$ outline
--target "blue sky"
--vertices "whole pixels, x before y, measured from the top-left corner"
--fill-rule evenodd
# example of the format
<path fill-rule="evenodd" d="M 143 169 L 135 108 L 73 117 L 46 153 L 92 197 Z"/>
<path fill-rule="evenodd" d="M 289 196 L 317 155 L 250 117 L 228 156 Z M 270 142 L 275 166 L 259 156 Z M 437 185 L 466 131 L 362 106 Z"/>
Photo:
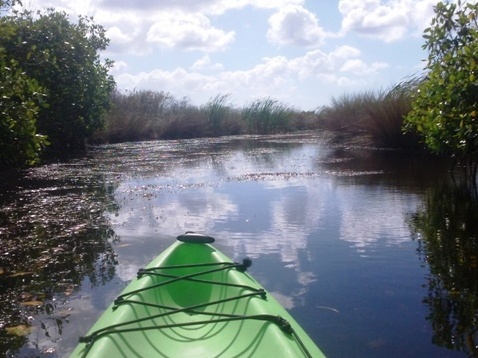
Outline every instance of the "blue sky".
<path fill-rule="evenodd" d="M 419 73 L 423 68 L 426 54 L 422 49 L 423 40 L 421 36 L 433 16 L 433 7 L 438 0 L 212 0 L 49 0 L 24 0 L 23 4 L 28 8 L 35 9 L 51 7 L 71 14 L 73 19 L 79 14 L 93 16 L 96 23 L 103 25 L 111 42 L 104 56 L 115 61 L 115 67 L 112 71 L 120 90 L 144 89 L 168 92 L 177 98 L 188 97 L 193 104 L 200 105 L 219 94 L 229 94 L 230 105 L 242 106 L 256 99 L 270 97 L 302 110 L 311 110 L 330 103 L 330 99 L 349 93 L 387 88 L 409 76 Z"/>

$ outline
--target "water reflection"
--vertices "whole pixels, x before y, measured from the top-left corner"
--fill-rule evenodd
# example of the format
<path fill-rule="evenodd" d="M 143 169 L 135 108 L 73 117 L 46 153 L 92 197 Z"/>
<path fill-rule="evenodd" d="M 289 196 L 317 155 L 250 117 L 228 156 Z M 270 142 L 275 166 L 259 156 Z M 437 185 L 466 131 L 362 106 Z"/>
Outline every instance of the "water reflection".
<path fill-rule="evenodd" d="M 65 166 L 53 166 L 35 169 L 9 178 L 8 184 L 10 189 L 2 192 L 0 198 L 0 299 L 0 356 L 11 356 L 18 350 L 21 356 L 55 355 L 64 326 L 68 321 L 70 314 L 67 302 L 85 277 L 89 278 L 90 285 L 94 287 L 108 282 L 115 274 L 116 257 L 112 245 L 116 238 L 103 213 L 112 201 L 107 188 L 102 185 L 101 178 L 86 176 L 83 168 L 81 176 L 70 176 L 76 170 L 73 164 Z"/>
<path fill-rule="evenodd" d="M 470 357 L 478 357 L 478 212 L 478 203 L 474 194 L 465 188 L 452 185 L 444 185 L 430 190 L 422 209 L 415 214 L 411 221 L 411 226 L 418 244 L 418 254 L 423 264 L 429 267 L 430 273 L 426 278 L 428 293 L 423 302 L 429 307 L 429 313 L 426 318 L 430 321 L 434 331 L 433 343 L 451 350 L 463 351 Z"/>
<path fill-rule="evenodd" d="M 369 187 L 355 186 L 353 190 L 349 188 L 342 188 L 338 196 L 341 213 L 340 238 L 348 242 L 362 254 L 366 254 L 368 248 L 372 247 L 380 241 L 388 245 L 396 245 L 410 241 L 409 228 L 404 219 L 416 206 L 416 204 L 420 199 L 419 195 L 408 194 L 385 187 L 378 187 L 374 190 Z"/>
<path fill-rule="evenodd" d="M 252 274 L 291 311 L 324 351 L 332 356 L 430 356 L 444 351 L 428 343 L 432 334 L 423 317 L 426 313 L 421 301 L 426 292 L 422 286 L 425 269 L 416 260 L 416 243 L 411 240 L 407 218 L 422 204 L 425 193 L 440 180 L 447 171 L 429 158 L 410 157 L 407 153 L 366 148 L 338 148 L 324 145 L 315 133 L 280 136 L 252 136 L 176 141 L 157 141 L 111 145 L 95 148 L 88 159 L 34 169 L 0 195 L 0 229 L 1 241 L 0 284 L 10 285 L 2 298 L 9 303 L 1 308 L 0 353 L 19 349 L 23 356 L 47 354 L 63 356 L 69 352 L 98 316 L 137 272 L 173 241 L 178 234 L 188 230 L 204 232 L 217 238 L 216 246 L 229 256 L 240 259 L 247 255 L 253 259 Z M 6 331 L 5 327 L 27 331 L 18 336 Z"/>

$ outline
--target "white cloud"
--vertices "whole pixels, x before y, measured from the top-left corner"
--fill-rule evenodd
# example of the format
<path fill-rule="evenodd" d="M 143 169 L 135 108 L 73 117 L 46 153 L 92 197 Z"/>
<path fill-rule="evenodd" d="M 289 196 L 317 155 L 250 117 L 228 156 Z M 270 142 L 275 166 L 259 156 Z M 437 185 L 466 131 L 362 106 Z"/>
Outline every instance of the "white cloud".
<path fill-rule="evenodd" d="M 190 69 L 195 71 L 208 70 L 223 70 L 224 68 L 223 64 L 217 63 L 212 63 L 210 56 L 207 53 L 200 58 L 194 62 Z"/>
<path fill-rule="evenodd" d="M 242 3 L 245 5 L 254 6 L 259 8 L 272 9 L 281 8 L 285 7 L 289 5 L 303 5 L 305 1 L 306 0 L 277 0 L 273 1 L 267 0 L 226 0 L 225 3 Z"/>
<path fill-rule="evenodd" d="M 208 17 L 197 13 L 187 14 L 174 11 L 159 13 L 152 13 L 142 16 L 135 11 L 111 15 L 103 12 L 98 13 L 98 18 L 107 29 L 107 35 L 111 40 L 108 51 L 113 53 L 124 54 L 145 55 L 151 53 L 156 46 L 162 49 L 175 50 L 212 52 L 224 50 L 235 41 L 235 31 L 226 32 L 213 26 Z"/>
<path fill-rule="evenodd" d="M 346 61 L 340 68 L 339 71 L 342 72 L 349 72 L 357 74 L 372 74 L 378 73 L 378 71 L 384 68 L 388 68 L 388 65 L 382 62 L 376 62 L 369 65 L 365 63 L 360 59 L 351 59 Z"/>
<path fill-rule="evenodd" d="M 106 0 L 96 3 L 94 8 L 93 3 L 74 0 L 58 0 L 49 2 L 49 6 L 72 14 L 93 15 L 96 22 L 108 29 L 108 35 L 111 40 L 110 52 L 142 55 L 150 53 L 153 49 L 152 45 L 157 45 L 161 48 L 206 51 L 215 51 L 222 50 L 233 42 L 235 38 L 235 31 L 227 31 L 214 27 L 209 19 L 204 13 L 216 13 L 219 5 L 223 12 L 235 5 L 219 0 L 210 1 L 188 0 L 177 1 L 173 0 L 158 1 L 142 0 L 138 1 Z M 44 8 L 44 4 L 37 0 L 32 0 L 30 6 L 34 8 Z"/>
<path fill-rule="evenodd" d="M 407 34 L 421 32 L 428 24 L 433 14 L 433 7 L 437 2 L 434 0 L 424 0 L 420 1 L 410 0 L 383 1 L 379 0 L 366 0 L 362 1 L 350 0 L 340 0 L 338 6 L 340 11 L 343 16 L 342 25 L 342 30 L 344 33 L 351 32 L 356 32 L 363 35 L 379 39 L 388 42 L 392 42 L 401 39 Z"/>
<path fill-rule="evenodd" d="M 337 48 L 331 53 L 331 57 L 336 60 L 342 59 L 353 58 L 360 56 L 361 53 L 360 50 L 352 46 L 348 45 L 344 45 Z"/>
<path fill-rule="evenodd" d="M 148 28 L 149 24 L 147 21 L 139 21 L 139 19 L 135 17 L 128 17 L 124 14 L 120 15 L 116 14 L 108 19 L 104 19 L 104 17 L 108 15 L 101 13 L 96 22 L 103 24 L 106 30 L 106 36 L 111 40 L 106 52 L 110 54 L 143 56 L 151 54 L 154 49 L 154 44 L 147 42 L 145 34 Z"/>
<path fill-rule="evenodd" d="M 420 60 L 420 35 L 432 15 L 436 0 L 337 0 L 330 2 L 295 0 L 137 0 L 24 0 L 25 6 L 32 10 L 50 7 L 69 13 L 74 22 L 78 14 L 93 16 L 96 23 L 107 29 L 106 36 L 111 40 L 106 52 L 101 55 L 116 61 L 113 73 L 120 89 L 147 89 L 171 92 L 172 96 L 189 97 L 198 105 L 219 93 L 230 93 L 233 100 L 240 104 L 259 97 L 271 97 L 305 107 L 315 106 L 328 100 L 347 86 L 347 91 L 354 91 L 402 78 L 418 70 L 415 66 Z M 410 42 L 400 42 L 401 50 L 388 46 L 386 51 L 379 50 L 380 42 L 397 40 L 406 36 Z M 355 34 L 368 37 L 375 41 L 360 41 Z"/>
<path fill-rule="evenodd" d="M 176 93 L 182 96 L 186 96 L 198 91 L 202 91 L 206 88 L 211 88 L 211 84 L 214 83 L 214 77 L 200 74 L 196 72 L 189 72 L 183 68 L 179 67 L 171 71 L 156 69 L 149 72 L 141 72 L 137 74 L 124 73 L 116 76 L 116 80 L 120 88 L 130 90 L 137 88 L 143 88 L 157 90 L 164 90 L 168 92 Z"/>
<path fill-rule="evenodd" d="M 415 1 L 408 0 L 404 6 L 408 6 L 412 9 L 409 13 L 412 23 L 415 24 L 415 29 L 414 33 L 412 32 L 413 35 L 420 36 L 423 34 L 423 30 L 431 24 L 431 20 L 434 16 L 433 8 L 436 6 L 437 2 L 436 0 L 429 0 Z M 451 2 L 456 2 L 452 0 Z"/>
<path fill-rule="evenodd" d="M 295 58 L 290 61 L 290 65 L 293 69 L 300 79 L 305 79 L 312 76 L 316 76 L 323 72 L 325 73 L 333 70 L 334 65 L 331 61 L 331 57 L 326 53 L 322 51 L 317 49 L 318 50 L 309 51 L 303 56 Z"/>
<path fill-rule="evenodd" d="M 128 70 L 128 65 L 126 62 L 119 60 L 121 61 L 115 61 L 113 65 L 113 67 L 110 71 L 113 75 L 117 73 L 123 73 Z"/>
<path fill-rule="evenodd" d="M 224 88 L 229 88 L 228 93 L 239 94 L 247 97 L 247 101 L 253 99 L 260 97 L 268 97 L 274 92 L 274 97 L 279 99 L 286 94 L 290 94 L 294 89 L 295 85 L 293 81 L 293 76 L 288 59 L 282 56 L 269 58 L 264 58 L 262 62 L 251 68 L 246 70 L 230 71 L 222 72 L 220 75 Z"/>
<path fill-rule="evenodd" d="M 216 72 L 204 73 L 214 65 L 207 54 L 196 61 L 187 69 L 179 67 L 171 71 L 157 69 L 149 72 L 143 72 L 136 74 L 124 73 L 115 75 L 119 88 L 125 89 L 145 88 L 170 92 L 175 96 L 192 96 L 200 101 L 204 101 L 212 95 L 220 93 L 231 93 L 233 99 L 240 99 L 242 103 L 249 100 L 272 96 L 280 100 L 286 100 L 295 94 L 300 87 L 302 82 L 312 78 L 318 80 L 317 85 L 333 84 L 340 86 L 363 85 L 367 76 L 377 74 L 388 65 L 382 62 L 368 63 L 360 58 L 361 54 L 359 50 L 350 46 L 340 46 L 329 54 L 318 49 L 312 50 L 301 56 L 290 58 L 283 56 L 265 57 L 257 64 L 245 70 L 228 71 L 218 67 Z"/>
<path fill-rule="evenodd" d="M 299 76 L 302 79 L 312 76 L 317 76 L 326 79 L 328 83 L 332 82 L 337 84 L 344 83 L 344 73 L 356 75 L 363 75 L 373 73 L 377 73 L 381 69 L 388 67 L 387 64 L 379 62 L 368 64 L 359 58 L 361 54 L 360 50 L 348 45 L 344 45 L 337 48 L 328 54 L 320 50 L 315 50 L 307 52 L 305 56 L 292 59 L 290 63 L 294 70 Z M 342 81 L 332 80 L 336 78 L 333 72 L 342 72 Z"/>
<path fill-rule="evenodd" d="M 381 5 L 381 0 L 375 0 L 358 1 L 352 0 L 341 0 L 339 3 L 339 11 L 343 14 L 342 30 L 346 32 L 354 31 L 361 34 L 380 38 L 385 41 L 392 41 L 401 38 L 405 33 L 407 25 L 407 18 L 404 13 L 397 11 L 392 5 L 388 6 Z"/>
<path fill-rule="evenodd" d="M 110 53 L 132 53 L 137 55 L 140 54 L 148 54 L 151 50 L 151 46 L 145 46 L 142 41 L 138 41 L 140 35 L 136 32 L 126 31 L 121 29 L 117 26 L 113 26 L 108 28 L 106 32 L 106 37 L 110 39 L 110 44 L 107 51 Z"/>
<path fill-rule="evenodd" d="M 327 35 L 323 28 L 319 26 L 317 17 L 311 12 L 300 6 L 291 5 L 280 9 L 269 18 L 269 23 L 270 27 L 267 33 L 267 37 L 270 42 L 282 45 L 313 46 L 319 45 L 323 43 L 324 39 Z"/>
<path fill-rule="evenodd" d="M 171 48 L 179 48 L 187 50 L 191 50 L 214 51 L 223 49 L 234 41 L 235 31 L 225 32 L 212 26 L 208 18 L 200 14 L 172 14 L 165 14 L 157 19 L 157 21 L 152 25 L 147 33 L 146 38 L 147 42 L 158 44 L 162 47 Z"/>
<path fill-rule="evenodd" d="M 124 33 L 120 28 L 116 26 L 112 26 L 107 30 L 106 34 L 110 41 L 114 43 L 128 44 L 132 43 L 134 37 L 129 34 Z"/>
<path fill-rule="evenodd" d="M 138 0 L 134 1 L 128 0 L 104 0 L 99 2 L 100 6 L 110 11 L 115 8 L 118 11 L 126 11 L 134 9 L 141 9 L 145 12 L 161 12 L 173 10 L 174 11 L 179 10 L 185 12 L 219 15 L 229 10 L 240 9 L 244 8 L 248 6 L 265 9 L 275 9 L 282 8 L 288 5 L 300 5 L 304 3 L 304 0 L 277 0 L 273 1 L 267 0 L 163 0 L 159 1 L 143 0 Z M 69 0 L 73 3 L 78 0 Z"/>
<path fill-rule="evenodd" d="M 143 0 L 129 1 L 131 0 L 103 0 L 99 2 L 100 7 L 111 9 L 113 8 L 126 10 L 131 9 L 141 9 L 146 12 L 162 10 L 177 10 L 177 9 L 193 11 L 201 10 L 210 6 L 214 6 L 221 1 L 219 0 L 179 0 L 181 1 L 173 0 L 163 0 L 159 1 Z"/>

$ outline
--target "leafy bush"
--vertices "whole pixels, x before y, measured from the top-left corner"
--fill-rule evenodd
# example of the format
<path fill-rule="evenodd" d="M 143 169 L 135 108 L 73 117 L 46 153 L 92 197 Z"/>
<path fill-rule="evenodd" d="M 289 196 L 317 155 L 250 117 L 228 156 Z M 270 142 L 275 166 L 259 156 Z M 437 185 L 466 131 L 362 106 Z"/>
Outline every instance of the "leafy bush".
<path fill-rule="evenodd" d="M 471 177 L 475 179 L 478 167 L 478 3 L 474 4 L 460 1 L 456 2 L 439 3 L 434 7 L 435 14 L 430 27 L 424 30 L 425 43 L 422 48 L 428 50 L 427 75 L 414 94 L 412 110 L 406 118 L 406 124 L 405 128 L 409 131 L 416 131 L 421 134 L 426 145 L 433 151 L 439 153 L 449 153 L 471 169 Z"/>
<path fill-rule="evenodd" d="M 43 101 L 42 89 L 36 81 L 25 75 L 14 60 L 7 63 L 3 52 L 0 48 L 0 164 L 0 168 L 19 167 L 27 165 L 33 165 L 39 161 L 39 155 L 44 146 L 48 143 L 45 136 L 36 133 L 36 121 L 38 112 Z"/>
<path fill-rule="evenodd" d="M 94 132 L 103 126 L 103 115 L 109 104 L 110 94 L 114 86 L 114 79 L 107 74 L 112 62 L 101 63 L 98 52 L 106 48 L 108 41 L 105 36 L 105 30 L 99 25 L 95 24 L 91 18 L 80 17 L 77 24 L 70 23 L 67 13 L 50 10 L 43 13 L 22 12 L 0 17 L 0 46 L 4 51 L 6 62 L 14 61 L 21 64 L 21 68 L 29 78 L 36 80 L 48 95 L 45 100 L 48 106 L 40 108 L 38 112 L 37 130 L 48 137 L 56 154 L 61 155 L 82 152 L 86 147 L 86 142 Z"/>

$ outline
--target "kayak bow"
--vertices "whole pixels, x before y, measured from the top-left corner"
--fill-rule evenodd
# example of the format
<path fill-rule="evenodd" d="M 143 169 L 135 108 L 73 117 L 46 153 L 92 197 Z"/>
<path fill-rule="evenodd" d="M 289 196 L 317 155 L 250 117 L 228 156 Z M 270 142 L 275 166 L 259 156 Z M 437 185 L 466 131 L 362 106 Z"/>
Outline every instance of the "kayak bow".
<path fill-rule="evenodd" d="M 138 277 L 130 283 L 81 340 L 70 357 L 283 357 L 325 357 L 320 350 L 300 326 L 276 300 L 254 279 L 246 271 L 252 262 L 247 258 L 241 263 L 235 263 L 212 246 L 214 239 L 208 236 L 187 232 L 149 264 L 145 269 L 139 270 Z"/>

